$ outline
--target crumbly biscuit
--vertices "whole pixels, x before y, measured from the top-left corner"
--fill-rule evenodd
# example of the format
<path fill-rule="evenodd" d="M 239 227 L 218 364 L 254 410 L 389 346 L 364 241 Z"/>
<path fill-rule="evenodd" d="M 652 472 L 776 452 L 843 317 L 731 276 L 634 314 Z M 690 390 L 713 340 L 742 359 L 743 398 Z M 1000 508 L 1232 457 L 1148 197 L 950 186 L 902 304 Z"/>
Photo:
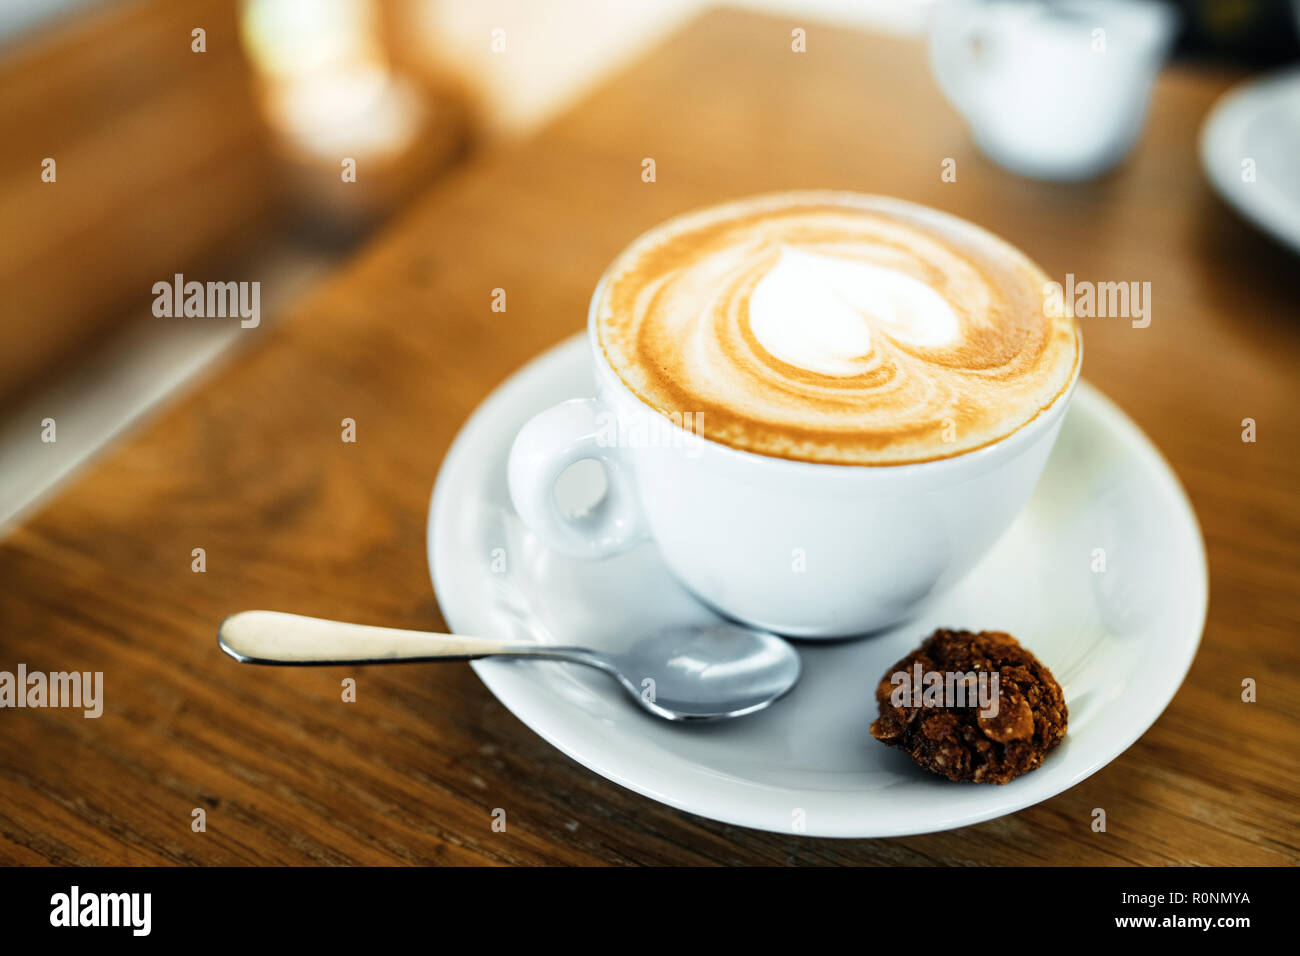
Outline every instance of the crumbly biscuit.
<path fill-rule="evenodd" d="M 1065 737 L 1069 715 L 1061 688 L 1047 667 L 1006 632 L 975 632 L 939 629 L 885 673 L 875 692 L 881 715 L 869 728 L 873 737 L 890 746 L 899 747 L 923 767 L 954 780 L 1003 784 L 1040 766 L 1045 755 Z M 912 699 L 899 706 L 894 700 L 897 685 L 891 679 L 898 673 L 915 674 L 918 662 L 922 671 L 944 674 L 996 673 L 998 677 L 998 705 L 996 715 L 982 716 L 978 706 L 915 706 Z"/>

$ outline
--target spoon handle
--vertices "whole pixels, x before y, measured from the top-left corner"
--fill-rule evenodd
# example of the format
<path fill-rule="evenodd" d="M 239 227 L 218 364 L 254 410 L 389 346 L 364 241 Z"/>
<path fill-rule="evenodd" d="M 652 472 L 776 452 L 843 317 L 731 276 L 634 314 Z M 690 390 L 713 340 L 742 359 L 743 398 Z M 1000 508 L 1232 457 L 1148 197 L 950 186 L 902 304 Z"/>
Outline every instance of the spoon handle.
<path fill-rule="evenodd" d="M 227 654 L 244 663 L 297 665 L 356 664 L 408 661 L 466 660 L 490 656 L 566 657 L 566 649 L 428 632 L 361 625 L 264 610 L 251 610 L 237 613 L 225 619 L 219 627 L 218 643 Z"/>

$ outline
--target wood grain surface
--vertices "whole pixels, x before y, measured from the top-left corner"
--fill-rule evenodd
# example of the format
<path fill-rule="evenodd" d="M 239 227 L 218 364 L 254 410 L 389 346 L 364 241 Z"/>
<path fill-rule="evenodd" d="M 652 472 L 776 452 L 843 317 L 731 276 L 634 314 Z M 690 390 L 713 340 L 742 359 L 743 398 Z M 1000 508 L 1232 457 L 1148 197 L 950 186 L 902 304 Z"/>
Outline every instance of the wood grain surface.
<path fill-rule="evenodd" d="M 790 21 L 722 11 L 700 19 L 529 142 L 479 157 L 430 193 L 284 324 L 250 330 L 240 356 L 116 447 L 0 546 L 0 669 L 104 671 L 106 708 L 97 721 L 59 709 L 0 711 L 0 860 L 10 863 L 627 864 L 1294 864 L 1297 860 L 1300 540 L 1297 261 L 1243 224 L 1211 194 L 1196 159 L 1197 128 L 1213 100 L 1237 78 L 1171 68 L 1161 79 L 1141 146 L 1124 168 L 1090 185 L 1034 184 L 984 161 L 931 82 L 921 45 L 810 25 L 805 55 L 790 52 Z M 1185 685 L 1159 721 L 1119 759 L 1064 794 L 1019 813 L 958 831 L 891 840 L 833 841 L 748 831 L 668 809 L 594 775 L 548 746 L 497 703 L 465 665 L 260 670 L 228 661 L 214 644 L 215 625 L 231 611 L 260 606 L 401 627 L 443 627 L 426 568 L 424 530 L 429 491 L 447 446 L 473 407 L 528 358 L 581 328 L 587 299 L 605 264 L 638 232 L 679 211 L 725 198 L 788 187 L 835 187 L 887 193 L 941 207 L 980 223 L 1028 251 L 1054 276 L 1152 282 L 1152 325 L 1138 330 L 1121 320 L 1085 320 L 1085 376 L 1123 406 L 1162 450 L 1184 483 L 1203 523 L 1212 579 L 1208 629 Z M 1240 701 L 1242 677 L 1258 680 L 1258 703 Z M 340 702 L 340 680 L 357 678 L 357 703 Z M 1092 808 L 1108 810 L 1108 833 L 1090 831 Z M 508 289 L 508 313 L 489 310 L 495 287 Z M 342 418 L 357 421 L 357 443 L 340 442 Z M 642 158 L 657 160 L 657 182 L 640 181 Z M 508 810 L 508 832 L 492 832 L 492 810 Z M 957 182 L 940 182 L 944 158 L 957 160 Z M 1257 420 L 1258 442 L 1240 440 L 1245 417 Z M 192 809 L 207 810 L 207 832 L 191 831 Z M 195 547 L 207 549 L 206 573 L 190 570 Z"/>

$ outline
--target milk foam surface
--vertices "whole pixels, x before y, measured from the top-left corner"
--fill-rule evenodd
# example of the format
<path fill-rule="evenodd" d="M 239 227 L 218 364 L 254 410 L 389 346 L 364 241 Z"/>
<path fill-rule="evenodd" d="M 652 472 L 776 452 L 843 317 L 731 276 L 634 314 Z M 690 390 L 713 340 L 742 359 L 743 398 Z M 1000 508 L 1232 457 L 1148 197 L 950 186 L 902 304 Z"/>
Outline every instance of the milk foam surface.
<path fill-rule="evenodd" d="M 814 462 L 872 465 L 899 464 L 953 456 L 1000 440 L 1033 419 L 1067 389 L 1080 355 L 1074 319 L 1044 309 L 1045 274 L 1015 249 L 969 223 L 931 209 L 882 197 L 820 192 L 779 194 L 728 204 L 672 220 L 638 240 L 609 268 L 595 308 L 596 339 L 617 376 L 644 402 L 667 416 L 693 412 L 702 436 L 747 452 Z"/>

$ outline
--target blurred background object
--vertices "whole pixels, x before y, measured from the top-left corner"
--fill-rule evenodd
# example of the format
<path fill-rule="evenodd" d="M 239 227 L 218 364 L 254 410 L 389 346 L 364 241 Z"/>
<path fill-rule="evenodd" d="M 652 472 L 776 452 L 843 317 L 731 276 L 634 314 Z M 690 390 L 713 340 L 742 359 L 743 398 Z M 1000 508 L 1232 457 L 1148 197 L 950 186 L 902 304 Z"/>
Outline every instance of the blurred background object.
<path fill-rule="evenodd" d="M 644 56 L 677 29 L 712 6 L 733 6 L 788 17 L 792 26 L 811 28 L 822 23 L 856 27 L 893 35 L 921 36 L 932 0 L 730 0 L 656 0 L 652 3 L 591 0 L 412 0 L 405 4 L 414 27 L 405 35 L 414 60 L 440 63 L 460 77 L 481 104 L 480 123 L 489 139 L 513 138 L 527 134 L 570 105 L 605 78 Z"/>
<path fill-rule="evenodd" d="M 281 196 L 297 216 L 322 235 L 346 239 L 389 214 L 453 159 L 467 139 L 467 113 L 462 100 L 437 82 L 433 71 L 404 73 L 384 40 L 407 35 L 411 5 L 397 0 L 244 0 L 241 35 L 258 77 L 259 100 L 271 131 L 271 141 L 280 169 Z M 387 35 L 382 28 L 385 16 L 394 23 Z M 336 188 L 343 181 L 351 188 Z"/>
<path fill-rule="evenodd" d="M 1300 55 L 1300 0 L 1175 0 L 1182 14 L 1183 25 L 1175 55 L 1188 60 L 1225 61 L 1260 66 L 1278 64 L 1294 60 Z"/>
<path fill-rule="evenodd" d="M 200 0 L 184 5 L 161 1 L 76 4 L 71 16 L 23 43 L 11 42 L 0 53 L 0 188 L 5 227 L 0 234 L 0 338 L 0 403 L 65 357 L 72 347 L 99 334 L 123 312 L 149 304 L 149 287 L 160 277 L 211 266 L 266 227 L 275 206 L 270 161 L 246 65 L 236 43 L 236 11 L 231 0 Z M 208 54 L 191 53 L 191 28 L 206 23 Z"/>
<path fill-rule="evenodd" d="M 1292 67 L 1247 80 L 1227 92 L 1214 105 L 1202 125 L 1199 139 L 1201 162 L 1208 178 L 1222 199 L 1249 221 L 1300 255 L 1300 67 Z"/>
<path fill-rule="evenodd" d="M 357 241 L 453 163 L 469 142 L 466 96 L 435 69 L 405 73 L 386 49 L 385 21 L 409 6 L 397 0 L 198 0 L 72 0 L 57 4 L 7 2 L 0 26 L 0 178 L 5 227 L 0 236 L 0 303 L 0 525 L 10 521 L 127 425 L 238 343 L 249 344 L 257 334 L 225 319 L 162 319 L 152 313 L 154 283 L 183 275 L 194 281 L 255 282 L 267 320 L 338 264 Z M 32 429 L 49 418 L 61 423 L 58 439 L 32 448 Z"/>
<path fill-rule="evenodd" d="M 149 304 L 152 282 L 173 274 L 231 267 L 244 274 L 261 271 L 243 255 L 300 216 L 328 226 L 372 224 L 443 169 L 466 139 L 465 114 L 456 96 L 396 73 L 385 56 L 378 26 L 380 5 L 366 0 L 200 0 L 181 4 L 159 0 L 72 1 L 46 9 L 67 14 L 26 36 L 10 37 L 0 52 L 0 134 L 8 147 L 0 161 L 0 203 L 8 226 L 0 238 L 0 286 L 6 293 L 0 321 L 0 404 L 126 314 Z M 0 24 L 35 29 L 14 12 L 36 6 L 18 2 Z M 341 174 L 345 158 L 360 170 L 353 183 Z"/>
<path fill-rule="evenodd" d="M 1174 7 L 1153 0 L 1060 0 L 1036 3 L 1004 0 L 946 0 L 935 8 L 930 34 L 931 64 L 946 97 L 968 122 L 973 138 L 985 154 L 1007 169 L 1030 177 L 1070 181 L 1098 176 L 1123 159 L 1136 141 L 1145 117 L 1151 86 L 1170 46 L 1178 20 Z"/>

